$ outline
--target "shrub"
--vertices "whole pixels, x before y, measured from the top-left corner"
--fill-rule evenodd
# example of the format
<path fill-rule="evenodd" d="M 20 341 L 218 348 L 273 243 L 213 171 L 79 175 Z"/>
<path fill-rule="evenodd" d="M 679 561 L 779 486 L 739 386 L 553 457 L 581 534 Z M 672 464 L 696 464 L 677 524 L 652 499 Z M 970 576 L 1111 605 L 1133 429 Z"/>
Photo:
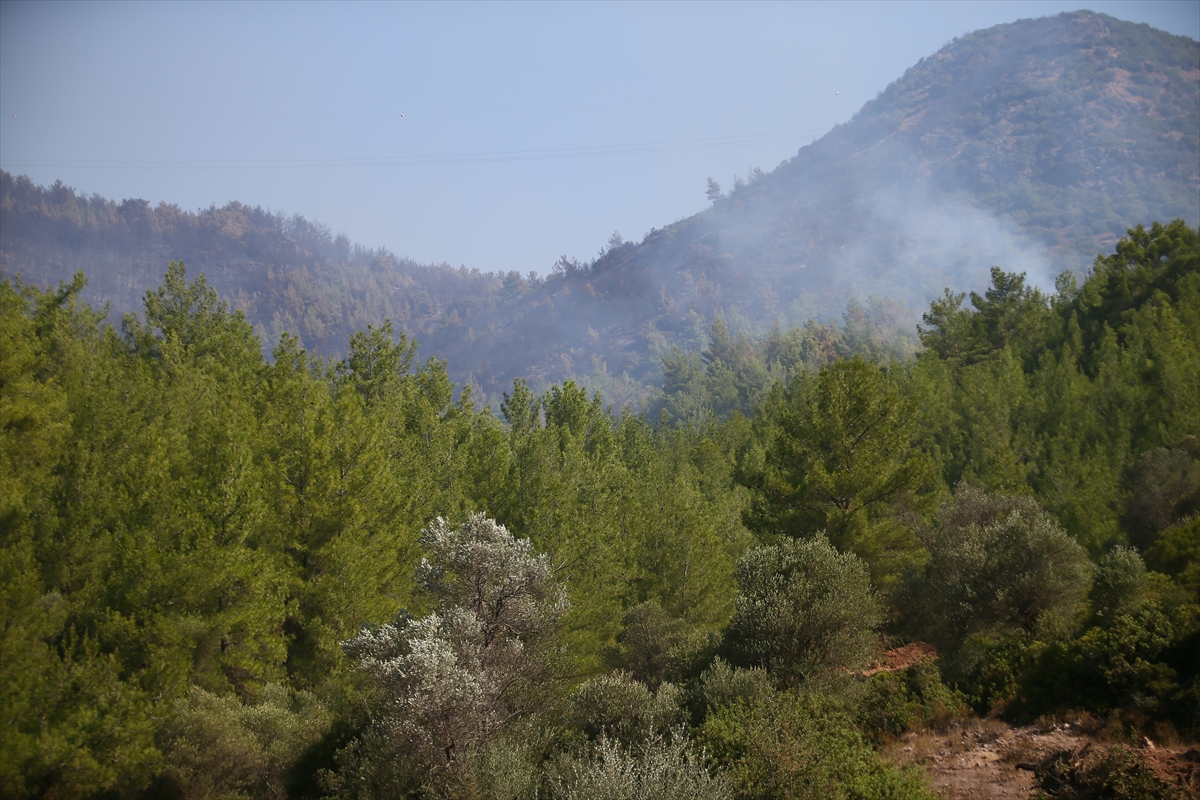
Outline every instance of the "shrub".
<path fill-rule="evenodd" d="M 941 650 L 954 652 L 973 634 L 1005 636 L 1020 630 L 1033 635 L 1048 618 L 1066 619 L 1072 617 L 1088 587 L 1090 566 L 1085 550 L 1065 533 L 1031 498 L 994 495 L 960 484 L 952 501 L 941 509 L 938 528 L 921 536 L 931 555 L 913 589 L 915 604 L 922 609 L 918 624 L 924 636 L 936 642 Z"/>
<path fill-rule="evenodd" d="M 1102 558 L 1097 568 L 1089 597 L 1093 618 L 1096 622 L 1103 624 L 1114 621 L 1121 616 L 1137 612 L 1145 601 L 1149 588 L 1149 582 L 1144 563 L 1136 550 L 1126 547 L 1116 547 Z"/>
<path fill-rule="evenodd" d="M 735 613 L 726 634 L 731 656 L 744 664 L 765 668 L 781 685 L 792 686 L 840 667 L 854 668 L 865 663 L 875 648 L 874 628 L 880 623 L 880 608 L 872 592 L 866 566 L 853 554 L 837 552 L 823 535 L 807 540 L 787 540 L 777 545 L 752 549 L 738 562 L 736 574 L 740 592 L 736 600 Z"/>
<path fill-rule="evenodd" d="M 1079 687 L 1083 687 L 1091 706 L 1095 709 L 1129 707 L 1152 711 L 1176 688 L 1174 671 L 1159 659 L 1175 637 L 1175 631 L 1169 619 L 1156 607 L 1148 606 L 1135 614 L 1121 615 L 1108 626 L 1090 628 L 1071 648 L 1077 653 Z"/>
<path fill-rule="evenodd" d="M 709 669 L 702 674 L 700 681 L 700 688 L 707 710 L 716 710 L 739 702 L 749 705 L 764 701 L 774 693 L 768 673 L 760 668 L 748 668 L 732 667 L 724 660 L 718 657 Z"/>
<path fill-rule="evenodd" d="M 552 699 L 560 667 L 559 626 L 567 608 L 565 593 L 545 556 L 534 556 L 529 541 L 515 539 L 505 528 L 478 513 L 456 528 L 439 518 L 421 534 L 429 557 L 421 562 L 418 576 L 424 589 L 438 599 L 438 610 L 421 619 L 403 617 L 392 624 L 365 630 L 343 645 L 347 654 L 370 679 L 377 698 L 375 727 L 340 761 L 347 793 L 359 792 L 356 785 L 409 785 L 405 770 L 426 770 L 435 783 L 451 780 L 461 765 L 469 763 L 474 750 L 543 709 Z"/>
<path fill-rule="evenodd" d="M 978 634 L 969 637 L 950 666 L 953 670 L 953 685 L 966 696 L 968 704 L 979 714 L 992 714 L 1004 711 L 1010 703 L 1018 698 L 1027 672 L 1041 656 L 1047 646 L 1023 631 L 1006 636 L 995 637 Z"/>
<path fill-rule="evenodd" d="M 558 774 L 551 779 L 552 797 L 560 800 L 732 800 L 734 795 L 727 779 L 721 774 L 714 775 L 706 768 L 704 756 L 691 747 L 683 730 L 679 729 L 669 736 L 654 735 L 638 746 L 628 747 L 604 737 L 597 741 L 592 750 L 581 757 L 570 759 L 559 765 Z"/>
<path fill-rule="evenodd" d="M 1179 690 L 1176 672 L 1162 658 L 1175 637 L 1174 626 L 1155 604 L 1147 604 L 1136 613 L 1120 615 L 1107 624 L 1090 627 L 1075 641 L 1040 646 L 1034 659 L 1026 663 L 1015 694 L 1017 702 L 1009 708 L 1014 716 L 1030 718 L 1064 708 L 1084 709 L 1095 712 L 1131 712 L 1135 720 L 1159 715 L 1168 710 L 1169 698 Z"/>
<path fill-rule="evenodd" d="M 245 705 L 234 696 L 217 696 L 195 686 L 177 705 L 177 716 L 167 729 L 164 751 L 164 779 L 180 798 L 229 798 L 285 795 L 290 770 L 307 748 L 317 742 L 329 730 L 331 717 L 322 704 L 306 692 L 291 694 L 282 686 L 270 684 L 264 688 L 260 702 Z"/>
<path fill-rule="evenodd" d="M 464 761 L 447 782 L 436 791 L 428 791 L 422 796 L 432 800 L 537 800 L 540 796 L 543 776 L 541 742 L 521 737 L 498 736 L 466 755 Z"/>
<path fill-rule="evenodd" d="M 590 739 L 606 738 L 625 743 L 643 741 L 656 734 L 662 734 L 683 722 L 682 691 L 675 684 L 663 683 L 655 693 L 628 674 L 620 671 L 588 680 L 579 687 L 570 699 L 570 716 L 572 725 Z"/>
<path fill-rule="evenodd" d="M 937 666 L 931 661 L 922 661 L 903 670 L 877 673 L 869 678 L 867 689 L 857 711 L 858 722 L 868 737 L 877 743 L 921 727 L 941 726 L 966 714 L 966 697 L 944 684 Z"/>
<path fill-rule="evenodd" d="M 1187 437 L 1181 449 L 1156 448 L 1142 453 L 1133 468 L 1133 487 L 1126 515 L 1127 526 L 1133 531 L 1134 543 L 1143 549 L 1148 549 L 1155 543 L 1161 532 L 1189 513 L 1194 513 L 1200 494 L 1200 461 L 1195 456 L 1199 448 L 1195 437 Z"/>
<path fill-rule="evenodd" d="M 747 800 L 930 800 L 936 797 L 928 787 L 918 769 L 902 768 L 880 759 L 856 728 L 851 717 L 822 697 L 783 691 L 755 704 L 736 703 L 712 712 L 701 729 L 701 740 L 719 764 L 727 768 L 740 798 Z"/>
<path fill-rule="evenodd" d="M 1075 751 L 1061 751 L 1050 756 L 1038 766 L 1035 774 L 1041 789 L 1057 800 L 1178 800 L 1185 800 L 1184 792 L 1163 782 L 1130 748 L 1118 746 L 1105 751 L 1087 754 Z"/>
<path fill-rule="evenodd" d="M 1182 521 L 1178 524 L 1164 531 L 1156 543 L 1146 552 L 1146 563 L 1154 570 L 1172 576 L 1181 587 L 1190 594 L 1193 602 L 1200 602 L 1200 513 Z"/>
<path fill-rule="evenodd" d="M 655 601 L 647 601 L 629 608 L 623 616 L 623 629 L 617 638 L 618 646 L 608 651 L 604 660 L 612 667 L 626 671 L 654 691 L 663 681 L 679 682 L 689 676 L 695 663 L 701 658 L 708 643 L 707 637 L 682 618 L 673 617 Z"/>

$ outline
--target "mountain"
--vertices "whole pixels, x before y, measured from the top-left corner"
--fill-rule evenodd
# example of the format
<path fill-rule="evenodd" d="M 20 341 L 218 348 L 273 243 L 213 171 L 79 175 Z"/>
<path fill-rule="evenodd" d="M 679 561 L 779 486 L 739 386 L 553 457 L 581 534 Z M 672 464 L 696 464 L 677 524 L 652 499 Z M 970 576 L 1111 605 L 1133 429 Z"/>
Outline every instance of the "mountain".
<path fill-rule="evenodd" d="M 321 354 L 341 354 L 352 331 L 388 319 L 420 342 L 422 353 L 448 359 L 451 375 L 491 402 L 519 375 L 539 384 L 574 377 L 619 402 L 644 400 L 671 345 L 702 348 L 714 318 L 754 336 L 771 326 L 838 314 L 850 303 L 884 330 L 904 328 L 942 287 L 981 288 L 993 263 L 1047 286 L 1062 269 L 1082 273 L 1132 225 L 1176 218 L 1200 225 L 1200 43 L 1150 28 L 1085 11 L 997 26 L 961 37 L 915 65 L 853 117 L 770 172 L 753 170 L 703 212 L 628 243 L 616 235 L 590 264 L 563 258 L 546 278 L 417 264 L 384 251 L 364 250 L 301 217 L 286 219 L 236 203 L 192 213 L 173 206 L 82 197 L 60 183 L 45 189 L 7 173 L 0 177 L 0 271 L 45 284 L 83 268 L 91 280 L 90 300 L 109 299 L 115 312 L 137 309 L 143 289 L 156 284 L 169 260 L 180 257 L 247 314 L 267 344 L 287 329 Z"/>
<path fill-rule="evenodd" d="M 123 313 L 140 311 L 145 290 L 159 284 L 170 260 L 183 260 L 191 277 L 203 272 L 209 284 L 247 316 L 268 348 L 286 331 L 299 336 L 306 347 L 324 355 L 343 353 L 351 333 L 387 319 L 422 338 L 440 329 L 443 318 L 453 319 L 453 305 L 499 293 L 501 277 L 447 264 L 423 265 L 387 252 L 353 246 L 346 236 L 334 236 L 327 227 L 298 215 L 288 218 L 236 202 L 191 213 L 166 202 L 152 208 L 145 200 L 130 199 L 119 203 L 98 196 L 86 197 L 58 182 L 47 188 L 0 171 L 0 272 L 41 284 L 68 279 L 82 269 L 90 282 L 83 297 L 98 307 L 110 302 L 110 319 L 118 323 Z"/>

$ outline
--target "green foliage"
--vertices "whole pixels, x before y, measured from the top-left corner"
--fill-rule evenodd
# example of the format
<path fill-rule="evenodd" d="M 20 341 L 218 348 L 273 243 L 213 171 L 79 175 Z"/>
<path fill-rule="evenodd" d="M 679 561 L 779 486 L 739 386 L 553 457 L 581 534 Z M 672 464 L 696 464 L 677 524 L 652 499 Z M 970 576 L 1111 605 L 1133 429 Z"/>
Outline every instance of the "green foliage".
<path fill-rule="evenodd" d="M 1094 619 L 1101 624 L 1107 623 L 1126 615 L 1136 614 L 1145 602 L 1149 588 L 1149 581 L 1143 561 L 1133 548 L 1117 547 L 1104 556 L 1098 564 L 1089 596 L 1089 601 Z"/>
<path fill-rule="evenodd" d="M 1025 286 L 1025 275 L 1008 273 L 997 267 L 991 267 L 991 286 L 982 297 L 974 292 L 969 293 L 974 312 L 961 307 L 966 294 L 952 294 L 948 288 L 943 297 L 933 302 L 930 311 L 922 316 L 927 327 L 919 328 L 921 342 L 928 351 L 944 361 L 966 366 L 982 361 L 1008 348 L 1027 357 L 1033 354 L 1044 339 L 1052 318 L 1045 296 L 1038 289 Z"/>
<path fill-rule="evenodd" d="M 1170 619 L 1157 608 L 1149 607 L 1136 613 L 1119 616 L 1111 625 L 1089 629 L 1074 645 L 1082 673 L 1080 687 L 1087 687 L 1086 693 L 1097 699 L 1102 707 L 1121 707 L 1133 704 L 1149 710 L 1168 697 L 1173 688 L 1174 671 L 1160 661 L 1160 656 L 1176 635 Z"/>
<path fill-rule="evenodd" d="M 367 402 L 384 398 L 394 390 L 395 384 L 402 381 L 410 373 L 416 354 L 416 344 L 410 342 L 402 332 L 396 342 L 390 320 L 377 328 L 368 325 L 367 331 L 354 333 L 350 338 L 350 352 L 345 362 L 340 367 L 349 381 L 363 396 Z"/>
<path fill-rule="evenodd" d="M 6 797 L 44 797 L 49 791 L 62 798 L 89 798 L 98 790 L 114 790 L 148 781 L 162 758 L 153 741 L 154 729 L 151 700 L 136 686 L 122 681 L 117 660 L 101 652 L 95 639 L 82 636 L 73 628 L 63 631 L 54 623 L 66 616 L 62 598 L 52 594 L 41 597 L 41 606 L 26 610 L 33 612 L 20 623 L 6 622 L 3 646 L 3 707 L 7 723 L 0 738 L 0 787 Z"/>
<path fill-rule="evenodd" d="M 827 786 L 834 797 L 922 796 L 911 776 L 880 764 L 863 742 L 943 720 L 957 701 L 931 667 L 852 678 L 876 643 L 876 624 L 912 624 L 943 647 L 939 668 L 976 709 L 1023 717 L 1081 707 L 1139 726 L 1166 720 L 1189 732 L 1200 708 L 1197 501 L 1200 287 L 1194 231 L 1179 223 L 1135 231 L 1078 288 L 1065 279 L 1048 299 L 999 269 L 988 292 L 944 305 L 923 356 L 883 367 L 885 303 L 847 309 L 844 326 L 808 324 L 752 343 L 736 315 L 708 328 L 707 349 L 687 362 L 696 386 L 669 394 L 681 411 L 663 425 L 610 410 L 599 395 L 571 381 L 536 393 L 518 381 L 495 417 L 454 386 L 442 361 L 416 362 L 415 344 L 385 323 L 352 337 L 345 361 L 324 361 L 283 335 L 268 362 L 246 320 L 176 262 L 121 335 L 81 302 L 82 277 L 49 292 L 0 281 L 0 708 L 0 793 L 17 797 L 213 793 L 315 792 L 314 772 L 339 796 L 545 797 L 557 758 L 599 781 L 634 780 L 633 786 L 703 786 L 699 753 L 674 726 L 689 714 L 745 796 L 801 796 Z M 841 707 L 808 708 L 778 686 L 825 690 Z M 933 499 L 964 480 L 950 505 L 928 520 Z M 707 322 L 695 313 L 685 336 L 703 348 Z M 769 547 L 753 549 L 748 519 Z M 573 696 L 563 674 L 586 679 Z M 822 759 L 825 745 L 850 766 Z M 1089 594 L 1087 551 L 1097 562 Z"/>
<path fill-rule="evenodd" d="M 706 766 L 704 756 L 691 747 L 683 731 L 679 730 L 668 736 L 653 736 L 640 745 L 627 748 L 615 740 L 602 737 L 590 753 L 562 764 L 552 782 L 551 797 L 563 800 L 730 800 L 735 796 L 723 776 L 711 774 Z"/>
<path fill-rule="evenodd" d="M 244 704 L 233 696 L 215 696 L 195 686 L 176 705 L 176 715 L 165 731 L 163 783 L 156 790 L 181 798 L 230 798 L 275 797 L 284 795 L 289 782 L 289 773 L 305 750 L 327 733 L 331 720 L 328 711 L 312 696 L 303 692 L 292 694 L 279 684 L 267 684 L 258 703 Z"/>
<path fill-rule="evenodd" d="M 955 492 L 954 501 L 942 507 L 937 528 L 922 534 L 930 556 L 909 595 L 921 610 L 920 631 L 953 654 L 972 634 L 1003 635 L 1018 631 L 1034 634 L 1056 620 L 1069 620 L 1079 606 L 1090 581 L 1090 567 L 1086 554 L 1031 498 L 994 496 L 962 484 Z"/>
<path fill-rule="evenodd" d="M 868 687 L 858 706 L 856 717 L 865 735 L 875 742 L 880 743 L 909 731 L 925 727 L 940 727 L 964 715 L 966 711 L 965 697 L 945 684 L 935 663 L 924 660 L 903 670 L 877 672 L 868 679 Z"/>
<path fill-rule="evenodd" d="M 1200 268 L 1200 236 L 1181 219 L 1166 225 L 1155 222 L 1148 231 L 1139 224 L 1119 241 L 1112 256 L 1097 256 L 1091 273 L 1081 289 L 1064 311 L 1068 319 L 1076 321 L 1083 336 L 1085 361 L 1094 375 L 1099 369 L 1100 351 L 1107 331 L 1116 332 L 1121 343 L 1132 333 L 1137 312 L 1147 306 L 1163 303 L 1179 304 L 1188 296 L 1189 288 Z"/>
<path fill-rule="evenodd" d="M 184 357 L 197 362 L 207 362 L 214 367 L 219 365 L 231 371 L 231 377 L 260 365 L 259 350 L 260 345 L 241 312 L 230 313 L 227 304 L 219 299 L 216 291 L 208 286 L 203 275 L 191 282 L 187 281 L 183 261 L 172 261 L 168 266 L 162 286 L 147 292 L 144 301 L 145 325 L 140 324 L 136 317 L 127 316 L 124 322 L 125 332 L 133 350 L 151 358 L 169 358 L 172 350 L 177 349 Z"/>
<path fill-rule="evenodd" d="M 36 336 L 38 321 L 28 314 L 28 291 L 6 282 L 0 285 L 0 434 L 3 444 L 0 450 L 0 521 L 8 531 L 29 524 L 52 480 L 51 471 L 58 460 L 63 437 L 69 432 L 65 423 L 66 399 L 58 381 L 46 378 L 53 374 L 53 353 L 48 342 Z M 57 298 L 42 296 L 40 302 L 57 306 L 71 301 L 83 285 L 82 274 L 69 286 L 60 286 Z"/>
<path fill-rule="evenodd" d="M 617 646 L 605 653 L 605 661 L 611 667 L 626 671 L 653 690 L 665 681 L 678 681 L 689 676 L 696 662 L 702 658 L 709 645 L 708 637 L 687 623 L 685 619 L 671 616 L 656 602 L 652 600 L 631 607 L 625 612 L 622 631 L 617 637 Z"/>
<path fill-rule="evenodd" d="M 592 741 L 603 737 L 626 744 L 646 741 L 654 736 L 667 734 L 683 722 L 682 691 L 675 684 L 663 683 L 653 692 L 644 684 L 634 679 L 627 673 L 617 671 L 590 679 L 579 686 L 570 699 L 570 717 L 573 726 Z"/>
<path fill-rule="evenodd" d="M 782 685 L 793 686 L 807 679 L 820 678 L 835 669 L 860 667 L 874 651 L 874 629 L 880 622 L 880 613 L 865 567 L 854 555 L 837 552 L 822 535 L 804 541 L 786 540 L 777 545 L 752 549 L 739 561 L 737 573 L 739 589 L 736 611 L 728 629 L 726 647 L 732 656 L 743 663 L 764 668 Z"/>
<path fill-rule="evenodd" d="M 1155 719 L 1172 721 L 1184 732 L 1192 727 L 1196 702 L 1192 696 L 1190 660 L 1195 645 L 1180 635 L 1188 617 L 1166 612 L 1151 595 L 1135 612 L 1100 618 L 1100 624 L 1087 628 L 1075 638 L 1047 635 L 1037 638 L 1023 630 L 1004 635 L 971 635 L 949 664 L 953 667 L 955 684 L 979 713 L 1001 713 L 1017 722 L 1068 709 L 1118 716 L 1135 729 Z"/>
<path fill-rule="evenodd" d="M 772 696 L 775 691 L 769 674 L 761 667 L 742 668 L 733 666 L 718 656 L 710 667 L 700 677 L 700 691 L 707 710 L 714 710 L 739 703 L 752 706 Z"/>
<path fill-rule="evenodd" d="M 1033 495 L 1095 558 L 1126 540 L 1148 549 L 1160 531 L 1193 511 L 1196 466 L 1194 448 L 1200 416 L 1200 356 L 1191 344 L 1200 334 L 1200 252 L 1195 231 L 1179 220 L 1167 225 L 1131 229 L 1113 256 L 1101 257 L 1081 286 L 1063 278 L 1053 299 L 1024 288 L 1018 277 L 994 269 L 992 289 L 969 310 L 962 306 L 963 296 L 950 294 L 933 304 L 921 336 L 927 347 L 913 371 L 925 448 L 938 460 L 944 483 L 952 486 L 963 480 L 989 491 Z"/>
<path fill-rule="evenodd" d="M 428 796 L 447 799 L 460 798 L 467 800 L 480 797 L 492 800 L 537 800 L 542 796 L 544 779 L 539 742 L 535 739 L 502 736 L 489 742 L 477 751 L 464 755 L 464 765 L 456 776 L 456 782 L 440 790 L 424 787 Z"/>
<path fill-rule="evenodd" d="M 74 394 L 96 337 L 97 318 L 76 302 L 85 281 L 79 275 L 71 284 L 47 293 L 0 283 L 0 559 L 2 631 L 0 638 L 0 701 L 6 721 L 0 740 L 0 786 L 6 796 L 39 796 L 52 791 L 62 797 L 80 797 L 149 779 L 161 756 L 154 745 L 150 692 L 128 678 L 127 665 L 87 622 L 89 600 L 96 601 L 92 559 L 104 554 L 86 534 L 72 528 L 61 498 L 63 474 L 71 475 L 70 457 L 81 416 Z"/>
<path fill-rule="evenodd" d="M 1164 531 L 1187 517 L 1200 511 L 1200 461 L 1197 457 L 1199 448 L 1195 437 L 1186 437 L 1181 449 L 1155 448 L 1142 454 L 1133 467 L 1132 495 L 1127 507 L 1126 524 L 1130 530 L 1133 543 L 1146 550 L 1151 549 Z"/>
<path fill-rule="evenodd" d="M 1200 515 L 1196 515 L 1164 531 L 1159 539 L 1146 554 L 1147 563 L 1157 571 L 1173 576 L 1181 587 L 1190 592 L 1194 602 L 1200 602 Z"/>
<path fill-rule="evenodd" d="M 1001 635 L 974 634 L 968 637 L 949 666 L 954 687 L 963 693 L 974 710 L 981 715 L 997 714 L 1006 710 L 1019 696 L 1026 677 L 1046 648 L 1045 644 L 1022 631 Z"/>
<path fill-rule="evenodd" d="M 701 730 L 700 740 L 718 764 L 727 769 L 737 798 L 782 798 L 788 800 L 932 800 L 935 796 L 916 770 L 897 767 L 879 758 L 858 732 L 850 717 L 817 696 L 783 692 L 754 704 L 737 703 L 721 708 L 709 716 Z"/>
<path fill-rule="evenodd" d="M 3 703 L 10 724 L 0 736 L 5 792 L 20 796 L 49 790 L 63 797 L 99 788 L 135 792 L 160 771 L 171 715 L 151 713 L 153 702 L 169 710 L 195 686 L 225 704 L 232 695 L 254 699 L 270 684 L 353 697 L 359 680 L 349 670 L 340 644 L 366 623 L 379 624 L 436 599 L 414 583 L 419 530 L 440 512 L 465 519 L 482 507 L 513 521 L 572 583 L 570 650 L 554 657 L 596 667 L 606 649 L 619 648 L 635 662 L 656 645 L 630 616 L 630 634 L 619 644 L 624 608 L 648 601 L 665 609 L 681 634 L 671 670 L 691 670 L 692 653 L 729 617 L 735 592 L 732 565 L 750 538 L 740 522 L 745 492 L 733 484 L 729 431 L 660 433 L 632 416 L 620 420 L 573 385 L 523 399 L 524 420 L 508 427 L 455 392 L 440 361 L 415 366 L 414 347 L 385 324 L 353 338 L 348 359 L 336 365 L 310 356 L 294 337 L 282 337 L 269 364 L 239 314 L 231 312 L 202 279 L 188 282 L 182 264 L 171 264 L 164 286 L 147 296 L 148 320 L 128 319 L 121 337 L 78 301 L 83 279 L 48 293 L 0 282 L 0 437 L 0 511 L 4 516 L 0 567 L 4 572 Z M 371 732 L 343 755 L 343 786 L 415 786 L 426 780 L 424 772 L 373 773 L 356 754 L 374 747 Z M 356 724 L 341 718 L 324 749 L 346 741 Z M 473 774 L 465 762 L 487 758 L 484 749 L 465 757 L 459 775 Z M 359 701 L 348 699 L 338 707 L 352 718 Z"/>
<path fill-rule="evenodd" d="M 617 420 L 572 384 L 538 399 L 519 382 L 503 407 L 512 425 L 508 434 L 511 457 L 505 490 L 495 496 L 494 512 L 553 557 L 569 587 L 573 606 L 567 623 L 573 648 L 592 670 L 599 667 L 602 654 L 613 653 L 626 609 L 644 602 L 654 602 L 681 625 L 700 634 L 715 629 L 729 617 L 734 593 L 733 564 L 750 540 L 739 518 L 746 498 L 734 485 L 725 431 L 655 430 L 645 422 L 629 415 Z M 544 426 L 539 419 L 542 408 L 548 409 Z"/>
<path fill-rule="evenodd" d="M 910 531 L 896 520 L 900 513 L 922 507 L 921 493 L 930 477 L 931 463 L 914 445 L 914 414 L 895 384 L 881 369 L 856 357 L 824 366 L 816 377 L 803 376 L 794 381 L 783 397 L 783 408 L 760 482 L 761 501 L 752 520 L 762 535 L 804 537 L 824 530 L 839 549 L 854 551 L 870 566 L 876 581 L 896 575 L 905 564 L 911 563 L 917 544 Z"/>

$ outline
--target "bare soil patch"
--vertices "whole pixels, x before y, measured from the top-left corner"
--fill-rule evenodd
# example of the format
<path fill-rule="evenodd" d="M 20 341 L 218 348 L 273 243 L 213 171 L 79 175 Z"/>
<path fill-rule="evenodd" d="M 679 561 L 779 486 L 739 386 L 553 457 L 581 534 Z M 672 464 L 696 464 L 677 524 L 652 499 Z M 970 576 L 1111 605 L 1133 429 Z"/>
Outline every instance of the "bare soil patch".
<path fill-rule="evenodd" d="M 944 731 L 925 731 L 906 734 L 887 748 L 884 753 L 899 763 L 919 766 L 924 769 L 935 791 L 946 800 L 1024 800 L 1038 796 L 1038 786 L 1033 770 L 1052 755 L 1066 751 L 1094 754 L 1113 746 L 1080 729 L 1079 725 L 1066 722 L 1050 722 L 1014 728 L 999 720 L 973 718 L 952 725 Z M 1190 798 L 1200 797 L 1200 750 L 1193 745 L 1163 747 L 1144 739 L 1136 752 L 1158 777 Z"/>
<path fill-rule="evenodd" d="M 905 669 L 919 662 L 933 660 L 937 655 L 937 650 L 934 645 L 924 642 L 914 642 L 885 651 L 871 666 L 859 674 L 867 677 L 882 672 L 892 672 Z"/>

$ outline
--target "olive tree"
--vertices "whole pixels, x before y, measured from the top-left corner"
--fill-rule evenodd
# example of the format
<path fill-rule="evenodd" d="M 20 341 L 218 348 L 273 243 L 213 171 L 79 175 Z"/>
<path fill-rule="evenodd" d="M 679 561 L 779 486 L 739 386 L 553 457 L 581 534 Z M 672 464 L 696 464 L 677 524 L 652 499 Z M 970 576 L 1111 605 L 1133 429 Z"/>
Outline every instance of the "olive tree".
<path fill-rule="evenodd" d="M 589 679 L 581 684 L 571 696 L 569 720 L 572 727 L 592 740 L 604 737 L 627 743 L 645 740 L 653 735 L 665 733 L 684 722 L 684 690 L 675 684 L 662 683 L 654 691 L 628 673 L 618 670 Z"/>
<path fill-rule="evenodd" d="M 1150 590 L 1149 578 L 1143 560 L 1134 548 L 1118 546 L 1105 555 L 1098 564 L 1089 596 L 1093 619 L 1097 624 L 1109 624 L 1121 616 L 1136 613 L 1145 602 Z"/>
<path fill-rule="evenodd" d="M 568 605 L 564 588 L 555 578 L 548 557 L 534 554 L 528 540 L 518 539 L 494 521 L 478 513 L 457 527 L 439 518 L 422 532 L 421 542 L 428 555 L 418 566 L 419 584 L 437 601 L 434 613 L 364 630 L 343 645 L 348 656 L 369 676 L 379 699 L 375 708 L 376 724 L 347 760 L 345 781 L 396 783 L 395 778 L 370 777 L 386 761 L 416 759 L 421 780 L 437 783 L 450 779 L 485 744 L 536 712 L 560 670 L 559 627 Z"/>
<path fill-rule="evenodd" d="M 1090 564 L 1086 552 L 1030 497 L 996 496 L 960 483 L 952 501 L 940 509 L 938 526 L 921 534 L 931 556 L 913 587 L 915 604 L 921 608 L 923 633 L 944 647 L 956 648 L 972 633 L 1034 632 L 1049 614 L 1060 619 L 1070 617 L 1082 602 L 1090 581 Z"/>
<path fill-rule="evenodd" d="M 806 540 L 786 540 L 777 545 L 751 549 L 738 563 L 735 574 L 740 590 L 726 639 L 735 659 L 767 669 L 782 685 L 794 685 L 839 667 L 855 668 L 869 659 L 874 647 L 874 629 L 880 622 L 880 608 L 874 596 L 866 566 L 854 554 L 838 552 L 822 534 Z"/>

